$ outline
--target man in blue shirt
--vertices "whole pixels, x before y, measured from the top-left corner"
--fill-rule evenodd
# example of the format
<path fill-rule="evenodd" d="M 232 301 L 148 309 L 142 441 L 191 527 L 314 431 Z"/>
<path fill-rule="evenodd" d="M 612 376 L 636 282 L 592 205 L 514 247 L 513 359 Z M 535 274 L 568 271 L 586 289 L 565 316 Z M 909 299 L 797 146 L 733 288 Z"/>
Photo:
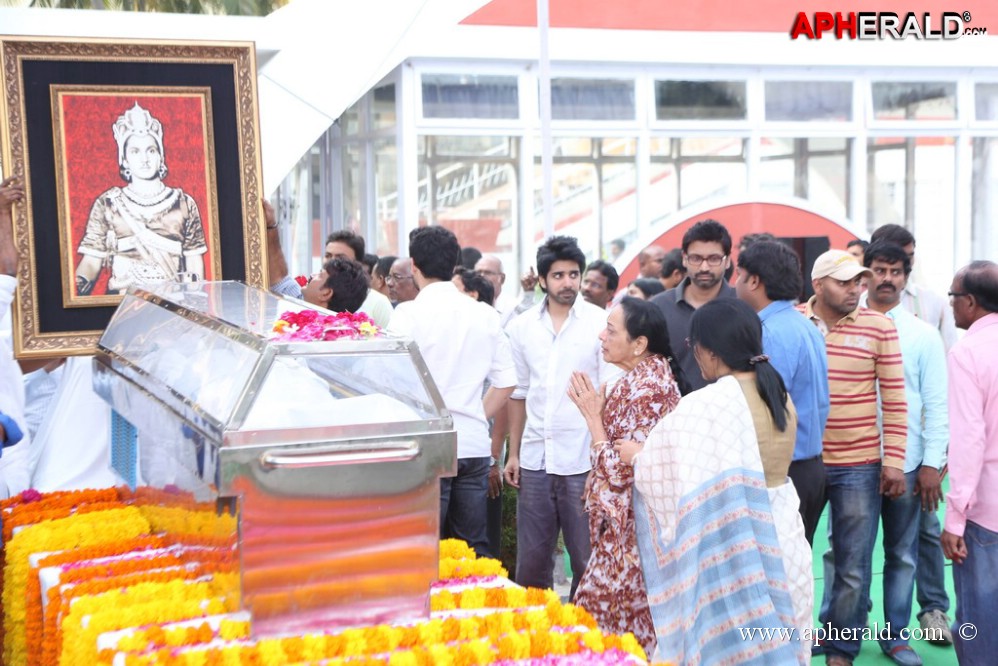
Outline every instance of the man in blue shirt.
<path fill-rule="evenodd" d="M 885 627 L 879 639 L 881 647 L 890 658 L 903 666 L 919 666 L 923 662 L 900 633 L 907 625 L 911 615 L 916 569 L 919 564 L 919 543 L 920 509 L 935 512 L 941 499 L 941 471 L 945 463 L 948 440 L 947 368 L 943 340 L 936 328 L 905 310 L 900 300 L 911 271 L 911 261 L 901 246 L 886 242 L 875 242 L 866 249 L 864 264 L 874 272 L 866 293 L 867 307 L 891 318 L 897 330 L 902 354 L 908 414 L 908 430 L 905 466 L 906 492 L 898 498 L 884 497 L 881 510 L 884 556 L 884 601 Z"/>
<path fill-rule="evenodd" d="M 789 474 L 800 498 L 800 511 L 809 544 L 813 543 L 813 536 L 825 502 L 825 471 L 822 459 L 822 438 L 829 409 L 828 370 L 825 343 L 821 333 L 793 306 L 801 294 L 803 278 L 799 258 L 789 247 L 777 241 L 758 241 L 739 253 L 737 264 L 738 275 L 735 287 L 738 296 L 756 310 L 762 322 L 764 350 L 779 373 L 796 408 L 798 417 L 795 448 Z"/>

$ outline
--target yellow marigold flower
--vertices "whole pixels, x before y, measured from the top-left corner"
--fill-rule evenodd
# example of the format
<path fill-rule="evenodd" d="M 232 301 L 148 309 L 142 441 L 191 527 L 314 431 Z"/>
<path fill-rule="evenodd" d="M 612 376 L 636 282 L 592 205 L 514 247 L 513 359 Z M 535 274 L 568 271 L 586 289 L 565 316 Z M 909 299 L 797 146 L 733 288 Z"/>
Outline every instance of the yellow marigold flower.
<path fill-rule="evenodd" d="M 427 646 L 427 650 L 429 658 L 429 663 L 439 666 L 454 666 L 455 662 L 453 651 L 447 645 L 441 644 L 434 644 Z"/>
<path fill-rule="evenodd" d="M 470 641 L 457 646 L 457 655 L 456 662 L 459 664 L 473 666 L 488 664 L 494 660 L 494 654 L 491 646 L 487 640 L 480 639 Z"/>
<path fill-rule="evenodd" d="M 602 633 L 597 629 L 591 629 L 582 636 L 582 642 L 585 647 L 595 652 L 602 653 L 605 649 Z"/>
<path fill-rule="evenodd" d="M 449 590 L 444 589 L 434 593 L 431 597 L 431 611 L 436 612 L 454 610 L 456 607 L 455 595 Z"/>
<path fill-rule="evenodd" d="M 531 642 L 528 635 L 516 632 L 512 632 L 499 637 L 498 646 L 501 659 L 515 660 L 528 658 L 530 655 L 530 648 Z"/>
<path fill-rule="evenodd" d="M 461 593 L 459 602 L 462 609 L 480 609 L 486 606 L 486 594 L 484 589 L 480 588 L 469 588 Z"/>
<path fill-rule="evenodd" d="M 388 662 L 389 666 L 420 666 L 420 662 L 416 656 L 412 651 L 405 651 L 390 654 Z"/>
<path fill-rule="evenodd" d="M 226 648 L 222 648 L 222 666 L 242 666 L 243 662 L 242 653 L 243 652 L 242 648 L 237 646 L 238 647 Z"/>
<path fill-rule="evenodd" d="M 418 631 L 419 643 L 423 645 L 430 645 L 442 642 L 444 638 L 443 623 L 438 619 L 434 619 L 427 622 L 418 624 Z"/>
<path fill-rule="evenodd" d="M 245 638 L 249 635 L 249 622 L 235 620 L 223 619 L 220 623 L 218 631 L 219 637 L 226 641 L 230 641 Z"/>
<path fill-rule="evenodd" d="M 458 539 L 445 539 L 440 541 L 440 559 L 448 558 L 459 559 L 468 559 L 473 560 L 477 557 L 474 551 L 465 541 Z"/>
<path fill-rule="evenodd" d="M 642 647 L 636 638 L 632 633 L 628 632 L 619 637 L 619 649 L 629 653 L 643 660 L 647 660 L 647 656 Z"/>
<path fill-rule="evenodd" d="M 325 650 L 326 644 L 325 637 L 320 634 L 307 634 L 302 637 L 302 661 L 309 663 L 321 660 L 325 657 Z"/>
<path fill-rule="evenodd" d="M 548 633 L 550 643 L 547 655 L 555 655 L 562 656 L 571 652 L 569 645 L 573 643 L 577 645 L 576 637 L 570 633 L 564 633 L 552 631 Z"/>
<path fill-rule="evenodd" d="M 550 633 L 545 630 L 540 631 L 533 631 L 530 635 L 530 656 L 533 658 L 540 658 L 545 656 L 549 653 L 551 648 L 550 639 Z"/>

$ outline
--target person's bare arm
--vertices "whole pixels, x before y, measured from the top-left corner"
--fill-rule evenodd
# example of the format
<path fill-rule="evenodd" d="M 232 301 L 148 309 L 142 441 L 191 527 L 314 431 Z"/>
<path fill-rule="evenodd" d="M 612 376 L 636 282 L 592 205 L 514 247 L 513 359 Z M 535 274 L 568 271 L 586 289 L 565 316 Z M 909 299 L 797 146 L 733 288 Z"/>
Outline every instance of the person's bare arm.
<path fill-rule="evenodd" d="M 280 237 L 276 219 L 276 214 L 273 207 L 266 199 L 262 199 L 266 229 L 266 238 L 268 258 L 268 277 L 270 285 L 274 285 L 288 276 L 288 266 L 280 242 Z"/>
<path fill-rule="evenodd" d="M 14 243 L 13 232 L 13 204 L 23 201 L 24 191 L 17 178 L 11 177 L 0 182 L 0 273 L 13 276 L 17 274 L 18 254 Z"/>
<path fill-rule="evenodd" d="M 519 488 L 520 473 L 519 454 L 526 421 L 526 414 L 525 399 L 511 398 L 507 404 L 509 425 L 510 429 L 509 448 L 504 474 L 505 481 L 514 487 Z"/>
<path fill-rule="evenodd" d="M 485 415 L 487 419 L 492 419 L 505 408 L 508 399 L 515 387 L 512 386 L 503 388 L 489 387 L 483 400 L 483 404 Z"/>
<path fill-rule="evenodd" d="M 22 373 L 26 375 L 39 369 L 43 368 L 50 373 L 64 363 L 66 359 L 65 357 L 52 357 L 48 358 L 38 358 L 22 359 L 18 360 Z"/>

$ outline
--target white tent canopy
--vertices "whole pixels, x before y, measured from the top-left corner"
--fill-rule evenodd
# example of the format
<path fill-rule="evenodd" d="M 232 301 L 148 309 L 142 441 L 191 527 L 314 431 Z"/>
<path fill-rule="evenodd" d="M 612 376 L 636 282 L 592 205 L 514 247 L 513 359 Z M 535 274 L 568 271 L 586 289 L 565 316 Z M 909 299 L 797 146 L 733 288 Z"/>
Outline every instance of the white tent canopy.
<path fill-rule="evenodd" d="M 257 53 L 264 192 L 272 193 L 300 158 L 343 112 L 412 53 L 439 39 L 442 31 L 455 24 L 484 4 L 486 0 L 373 0 L 363 3 L 322 0 L 295 0 L 267 17 L 236 17 L 56 9 L 0 9 L 0 35 L 200 41 L 250 41 L 256 43 Z"/>

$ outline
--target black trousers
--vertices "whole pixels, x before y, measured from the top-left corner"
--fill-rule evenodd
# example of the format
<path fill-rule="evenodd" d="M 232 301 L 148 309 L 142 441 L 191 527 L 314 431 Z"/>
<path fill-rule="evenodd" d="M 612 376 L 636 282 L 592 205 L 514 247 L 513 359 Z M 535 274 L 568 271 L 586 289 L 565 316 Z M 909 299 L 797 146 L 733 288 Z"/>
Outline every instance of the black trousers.
<path fill-rule="evenodd" d="M 791 462 L 788 474 L 794 485 L 800 500 L 800 514 L 804 525 L 805 535 L 809 545 L 813 545 L 813 539 L 816 528 L 826 502 L 826 476 L 822 456 L 818 455 L 812 458 L 794 461 Z"/>

